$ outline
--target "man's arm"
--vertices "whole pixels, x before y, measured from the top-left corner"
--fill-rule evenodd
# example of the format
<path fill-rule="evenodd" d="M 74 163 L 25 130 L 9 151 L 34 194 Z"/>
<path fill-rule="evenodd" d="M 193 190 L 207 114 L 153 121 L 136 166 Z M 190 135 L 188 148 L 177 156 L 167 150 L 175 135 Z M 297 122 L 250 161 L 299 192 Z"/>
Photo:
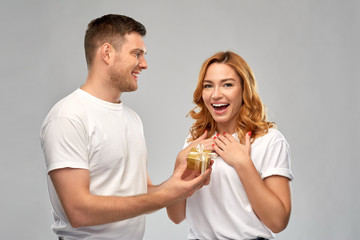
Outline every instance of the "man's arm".
<path fill-rule="evenodd" d="M 123 220 L 144 214 L 148 212 L 154 211 L 172 204 L 189 196 L 195 191 L 202 186 L 204 182 L 210 176 L 211 169 L 208 169 L 205 174 L 197 177 L 192 180 L 188 181 L 182 179 L 182 175 L 186 169 L 186 165 L 182 164 L 174 173 L 171 178 L 149 193 L 130 197 L 100 196 L 91 194 L 89 190 L 90 183 L 89 170 L 81 169 L 66 168 L 50 171 L 49 174 L 55 188 L 60 201 L 71 224 L 75 228 L 103 224 Z"/>

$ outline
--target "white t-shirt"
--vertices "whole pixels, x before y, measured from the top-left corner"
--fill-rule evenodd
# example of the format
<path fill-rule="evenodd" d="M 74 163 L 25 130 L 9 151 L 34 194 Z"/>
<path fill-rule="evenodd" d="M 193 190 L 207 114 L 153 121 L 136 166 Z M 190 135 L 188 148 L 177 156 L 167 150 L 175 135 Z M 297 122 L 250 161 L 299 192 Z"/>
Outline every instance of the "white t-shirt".
<path fill-rule="evenodd" d="M 137 114 L 122 103 L 116 104 L 100 100 L 80 89 L 77 90 L 58 102 L 48 114 L 42 126 L 40 136 L 48 173 L 53 170 L 63 168 L 75 168 L 88 169 L 90 173 L 90 194 L 105 196 L 130 196 L 147 193 L 147 152 L 142 123 Z M 72 228 L 61 205 L 51 181 L 48 175 L 48 186 L 54 220 L 52 228 L 55 233 L 65 239 L 100 239 L 104 240 L 117 239 L 143 239 L 145 227 L 145 215 L 113 223 L 88 227 Z"/>
<path fill-rule="evenodd" d="M 190 228 L 188 236 L 189 239 L 205 239 L 209 240 L 222 239 L 234 239 L 238 240 L 253 239 L 257 237 L 262 237 L 270 239 L 275 236 L 259 219 L 255 214 L 245 192 L 243 186 L 235 169 L 226 163 L 221 157 L 217 157 L 213 164 L 210 184 L 195 192 L 192 196 L 187 199 L 186 208 L 186 220 Z M 256 139 L 251 146 L 251 158 L 256 168 L 263 179 L 273 175 L 280 175 L 288 178 L 292 181 L 293 177 L 290 167 L 290 151 L 289 146 L 284 137 L 277 129 L 270 129 L 267 134 Z M 233 135 L 238 141 L 238 134 Z M 184 146 L 188 146 L 187 141 Z"/>

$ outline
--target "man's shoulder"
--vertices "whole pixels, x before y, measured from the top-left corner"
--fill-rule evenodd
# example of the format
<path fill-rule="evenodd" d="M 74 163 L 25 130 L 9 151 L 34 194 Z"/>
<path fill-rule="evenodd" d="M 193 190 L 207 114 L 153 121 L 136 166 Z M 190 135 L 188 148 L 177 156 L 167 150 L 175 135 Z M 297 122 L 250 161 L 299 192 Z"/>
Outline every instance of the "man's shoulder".
<path fill-rule="evenodd" d="M 79 94 L 78 95 L 78 90 L 75 90 L 75 91 L 60 100 L 54 105 L 49 114 L 51 114 L 61 116 L 65 116 L 70 115 L 77 114 L 82 112 L 84 108 L 83 107 L 84 104 Z"/>
<path fill-rule="evenodd" d="M 53 120 L 57 118 L 73 118 L 75 119 L 82 115 L 84 111 L 84 105 L 81 99 L 81 98 L 77 92 L 77 90 L 74 91 L 57 102 L 52 108 L 47 115 L 44 121 L 43 125 L 44 125 Z"/>

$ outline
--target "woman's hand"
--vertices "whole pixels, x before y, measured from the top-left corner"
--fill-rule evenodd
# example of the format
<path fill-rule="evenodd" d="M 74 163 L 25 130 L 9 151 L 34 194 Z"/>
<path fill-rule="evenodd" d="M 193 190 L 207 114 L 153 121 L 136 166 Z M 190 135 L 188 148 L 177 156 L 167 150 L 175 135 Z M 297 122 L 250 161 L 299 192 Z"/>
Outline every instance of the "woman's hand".
<path fill-rule="evenodd" d="M 208 150 L 213 152 L 214 150 L 215 141 L 216 137 L 212 137 L 214 138 L 209 138 L 202 140 L 198 142 L 197 142 L 196 146 L 198 144 L 202 144 L 204 146 L 204 150 Z M 194 147 L 196 147 L 195 145 Z"/>
<path fill-rule="evenodd" d="M 205 132 L 200 137 L 193 141 L 184 149 L 178 154 L 175 165 L 175 169 L 181 164 L 184 162 L 186 162 L 187 157 L 193 147 L 195 147 L 199 144 L 203 144 L 206 151 L 207 150 L 214 151 L 214 147 L 215 141 L 214 143 L 214 138 L 207 138 L 207 133 L 208 133 L 205 129 Z"/>
<path fill-rule="evenodd" d="M 242 165 L 246 163 L 246 161 L 251 161 L 250 155 L 251 153 L 251 146 L 250 139 L 251 133 L 250 131 L 247 135 L 246 133 L 244 144 L 240 143 L 231 135 L 227 133 L 222 134 L 218 134 L 216 140 L 215 138 L 215 143 L 214 148 L 216 152 L 226 163 L 235 168 L 236 165 Z"/>
<path fill-rule="evenodd" d="M 205 129 L 205 132 L 198 138 L 190 143 L 190 145 L 184 149 L 178 154 L 175 164 L 174 171 L 182 164 L 186 164 L 188 154 L 189 154 L 192 148 L 197 146 L 199 143 L 204 145 L 205 149 L 213 151 L 214 139 L 212 138 L 208 138 L 207 140 L 207 133 L 208 133 Z M 188 170 L 185 170 L 183 175 L 182 178 L 184 180 L 188 180 L 192 179 L 200 174 L 199 172 L 186 169 Z M 210 175 L 207 180 L 204 183 L 204 185 L 208 185 L 210 181 Z M 210 168 L 212 167 L 213 161 L 211 161 Z"/>

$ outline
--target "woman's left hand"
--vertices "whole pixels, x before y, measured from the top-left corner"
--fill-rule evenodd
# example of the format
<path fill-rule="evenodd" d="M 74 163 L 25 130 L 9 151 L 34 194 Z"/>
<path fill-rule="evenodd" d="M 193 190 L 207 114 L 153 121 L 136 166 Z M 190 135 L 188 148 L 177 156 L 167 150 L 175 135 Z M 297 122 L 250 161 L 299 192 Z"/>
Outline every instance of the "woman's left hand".
<path fill-rule="evenodd" d="M 245 135 L 244 144 L 240 143 L 231 135 L 227 133 L 217 135 L 217 139 L 216 137 L 215 142 L 214 148 L 216 152 L 225 162 L 231 166 L 235 167 L 235 166 L 240 164 L 241 165 L 246 163 L 247 161 L 251 161 L 250 155 L 251 153 L 251 149 L 250 136 L 251 132 Z"/>

